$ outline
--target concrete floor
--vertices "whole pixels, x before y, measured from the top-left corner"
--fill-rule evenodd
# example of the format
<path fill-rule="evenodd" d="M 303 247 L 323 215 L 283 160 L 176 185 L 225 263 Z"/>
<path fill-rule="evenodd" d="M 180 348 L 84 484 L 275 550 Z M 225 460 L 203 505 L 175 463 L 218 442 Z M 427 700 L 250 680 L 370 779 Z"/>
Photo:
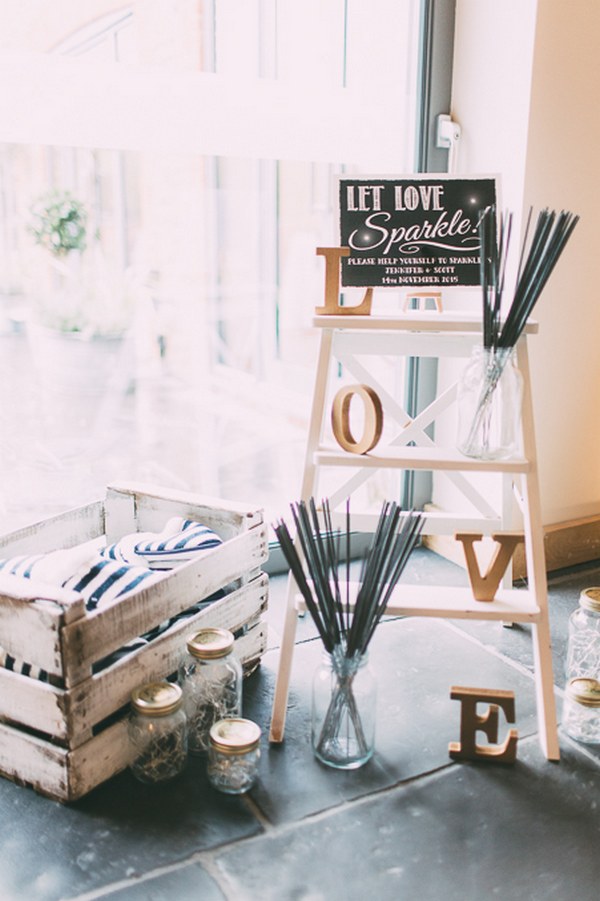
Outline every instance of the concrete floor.
<path fill-rule="evenodd" d="M 202 762 L 194 758 L 178 781 L 160 788 L 145 788 L 124 772 L 72 806 L 63 806 L 0 779 L 0 898 L 4 901 L 108 898 L 112 901 L 212 901 L 216 899 L 272 899 L 276 901 L 363 901 L 368 897 L 398 901 L 468 901 L 494 897 L 509 901 L 598 901 L 600 880 L 600 747 L 578 745 L 560 732 L 561 763 L 546 762 L 538 744 L 529 628 L 420 619 L 396 619 L 380 624 L 370 658 L 379 682 L 376 755 L 362 770 L 340 773 L 319 765 L 311 754 L 309 728 L 311 676 L 321 651 L 309 618 L 299 623 L 285 742 L 269 748 L 267 737 L 282 618 L 285 578 L 271 579 L 271 645 L 260 668 L 245 682 L 244 713 L 261 724 L 265 734 L 258 785 L 244 799 L 221 796 L 207 785 Z M 514 690 L 519 740 L 515 765 L 457 763 L 448 758 L 448 743 L 459 738 L 459 705 L 449 697 L 451 684 Z M 600 583 L 600 562 L 550 577 L 550 596 L 555 678 L 560 712 L 567 619 L 582 588 Z M 462 584 L 462 570 L 421 548 L 413 556 L 404 578 L 410 582 Z"/>

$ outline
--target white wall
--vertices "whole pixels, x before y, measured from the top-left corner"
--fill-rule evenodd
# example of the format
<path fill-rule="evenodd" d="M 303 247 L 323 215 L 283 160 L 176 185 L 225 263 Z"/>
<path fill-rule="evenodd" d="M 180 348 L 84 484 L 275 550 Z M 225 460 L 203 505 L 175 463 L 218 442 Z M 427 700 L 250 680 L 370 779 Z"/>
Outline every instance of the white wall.
<path fill-rule="evenodd" d="M 597 295 L 597 269 L 600 257 L 598 165 L 600 160 L 600 2 L 596 0 L 539 0 L 537 21 L 525 179 L 525 206 L 571 209 L 582 217 L 535 310 L 541 333 L 531 344 L 532 370 L 544 522 L 548 524 L 600 513 L 600 299 Z"/>
<path fill-rule="evenodd" d="M 452 101 L 452 115 L 462 126 L 459 171 L 499 175 L 501 188 L 500 205 L 517 213 L 521 209 L 525 164 L 535 20 L 536 0 L 457 0 Z"/>
<path fill-rule="evenodd" d="M 518 235 L 518 223 L 523 201 L 531 82 L 535 29 L 536 0 L 457 0 L 451 116 L 460 124 L 462 131 L 456 173 L 494 175 L 498 177 L 500 207 L 512 211 L 515 217 L 514 234 Z M 466 510 L 464 499 L 443 474 L 434 474 L 433 502 L 445 510 Z M 479 314 L 482 308 L 480 291 L 474 289 L 444 293 L 445 309 L 471 309 Z M 440 361 L 439 378 L 441 384 L 456 379 L 462 365 L 459 361 Z M 498 499 L 501 488 L 498 479 L 472 477 L 472 481 L 485 489 L 487 494 Z M 454 424 L 441 422 L 436 425 L 436 438 L 443 443 L 452 443 L 455 439 Z"/>
<path fill-rule="evenodd" d="M 463 128 L 458 173 L 498 173 L 501 179 L 501 204 L 518 215 L 530 207 L 567 208 L 583 217 L 536 307 L 534 317 L 540 322 L 540 332 L 530 342 L 543 520 L 548 525 L 600 513 L 600 300 L 595 297 L 595 266 L 600 257 L 600 239 L 594 229 L 594 216 L 600 200 L 595 174 L 600 144 L 599 86 L 600 82 L 600 2 L 595 0 L 458 0 L 457 9 L 452 114 Z M 434 503 L 451 508 L 453 495 L 440 478 L 435 480 Z M 481 308 L 479 297 L 455 298 L 454 306 Z M 514 238 L 514 262 L 518 243 Z"/>

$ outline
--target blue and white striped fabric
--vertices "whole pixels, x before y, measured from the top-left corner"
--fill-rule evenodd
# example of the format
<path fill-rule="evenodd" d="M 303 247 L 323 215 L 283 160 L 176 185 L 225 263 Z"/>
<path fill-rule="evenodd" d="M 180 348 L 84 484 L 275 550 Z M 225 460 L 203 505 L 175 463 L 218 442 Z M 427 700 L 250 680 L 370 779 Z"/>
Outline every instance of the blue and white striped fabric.
<path fill-rule="evenodd" d="M 35 579 L 57 587 L 62 587 L 73 573 L 89 568 L 97 557 L 101 546 L 102 539 L 95 539 L 67 549 L 61 549 L 43 554 L 19 555 L 6 559 L 0 560 L 0 571 L 27 578 Z"/>
<path fill-rule="evenodd" d="M 198 603 L 165 621 L 164 621 L 155 628 L 144 634 L 144 638 L 150 641 L 167 631 L 170 627 L 177 623 L 189 618 L 212 604 L 217 600 L 225 596 L 225 590 L 219 589 L 208 598 Z"/>
<path fill-rule="evenodd" d="M 141 563 L 155 570 L 168 570 L 191 560 L 222 543 L 222 539 L 210 528 L 195 521 L 178 517 L 171 517 L 161 532 L 136 534 L 126 536 L 116 543 L 108 546 L 101 552 L 109 559 Z"/>
<path fill-rule="evenodd" d="M 161 574 L 153 572 L 146 567 L 127 564 L 105 558 L 99 555 L 92 565 L 77 573 L 65 582 L 63 587 L 76 591 L 84 598 L 87 610 L 105 609 L 117 600 L 122 595 L 137 588 L 154 583 L 162 578 Z"/>
<path fill-rule="evenodd" d="M 87 611 L 102 610 L 117 602 L 122 595 L 137 588 L 148 586 L 164 578 L 164 572 L 191 560 L 222 543 L 222 539 L 209 528 L 197 522 L 181 517 L 171 517 L 161 532 L 133 533 L 106 547 L 100 547 L 98 541 L 89 542 L 71 549 L 55 551 L 47 554 L 23 555 L 0 561 L 0 571 L 25 578 L 33 578 L 78 592 L 83 597 Z M 93 667 L 95 672 L 138 649 L 182 619 L 188 618 L 224 594 L 221 590 L 208 599 L 165 621 L 145 635 L 135 639 Z M 45 672 L 11 656 L 0 647 L 0 666 L 48 682 L 48 676 Z"/>
<path fill-rule="evenodd" d="M 36 565 L 43 561 L 46 555 L 42 554 L 36 555 L 20 555 L 4 560 L 0 560 L 0 571 L 10 574 L 27 578 L 31 578 L 34 573 Z"/>
<path fill-rule="evenodd" d="M 92 665 L 92 673 L 96 673 L 109 666 L 126 656 L 144 647 L 148 644 L 148 640 L 143 637 L 138 637 L 129 642 L 106 657 Z"/>
<path fill-rule="evenodd" d="M 50 554 L 20 555 L 0 561 L 0 572 L 9 574 L 28 579 L 34 578 L 43 580 L 53 583 L 52 577 L 64 566 L 64 556 L 59 552 L 54 552 Z M 0 665 L 8 670 L 46 682 L 49 680 L 48 673 L 44 670 L 12 656 L 5 649 L 0 647 Z M 64 554 L 69 555 L 68 550 Z"/>
<path fill-rule="evenodd" d="M 88 611 L 107 607 L 125 593 L 143 585 L 154 583 L 162 578 L 161 574 L 153 572 L 146 567 L 125 565 L 98 557 L 91 565 L 86 565 L 76 574 L 65 581 L 62 587 L 73 589 L 83 596 Z M 47 555 L 21 555 L 7 560 L 0 560 L 0 571 L 30 579 L 40 574 L 41 566 Z M 49 678 L 46 671 L 14 657 L 0 647 L 0 665 L 9 670 L 47 682 Z M 147 644 L 147 640 L 140 637 L 127 644 L 92 668 L 96 671 Z"/>
<path fill-rule="evenodd" d="M 44 670 L 12 656 L 2 648 L 0 646 L 0 666 L 8 670 L 46 682 L 50 681 L 48 673 Z"/>

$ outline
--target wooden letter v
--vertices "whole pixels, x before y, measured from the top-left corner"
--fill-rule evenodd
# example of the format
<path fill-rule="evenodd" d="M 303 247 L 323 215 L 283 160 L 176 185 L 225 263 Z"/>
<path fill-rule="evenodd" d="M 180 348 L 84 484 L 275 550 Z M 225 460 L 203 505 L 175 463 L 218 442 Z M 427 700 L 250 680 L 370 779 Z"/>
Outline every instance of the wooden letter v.
<path fill-rule="evenodd" d="M 471 533 L 456 533 L 454 538 L 463 544 L 469 578 L 474 598 L 479 601 L 492 601 L 517 545 L 524 540 L 523 533 L 505 532 L 505 533 L 491 535 L 496 544 L 493 556 L 484 576 L 481 575 L 473 546 L 474 542 L 481 540 L 483 534 Z"/>

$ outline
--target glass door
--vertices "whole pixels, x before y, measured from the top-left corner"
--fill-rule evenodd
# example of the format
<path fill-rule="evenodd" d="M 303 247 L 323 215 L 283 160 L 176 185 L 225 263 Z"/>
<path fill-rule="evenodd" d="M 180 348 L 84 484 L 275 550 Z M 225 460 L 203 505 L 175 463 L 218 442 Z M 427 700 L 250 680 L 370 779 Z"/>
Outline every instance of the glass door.
<path fill-rule="evenodd" d="M 336 215 L 336 177 L 340 174 L 399 174 L 416 169 L 417 126 L 421 116 L 423 5 L 419 0 L 305 0 L 185 0 L 125 5 L 117 11 L 109 0 L 50 4 L 31 0 L 0 8 L 0 64 L 6 89 L 0 96 L 0 322 L 1 362 L 0 526 L 9 529 L 100 495 L 108 482 L 134 479 L 234 499 L 258 500 L 270 521 L 299 492 L 316 354 L 311 318 L 323 292 L 323 264 L 314 249 L 339 243 Z M 403 298 L 387 293 L 381 304 L 397 309 Z"/>

